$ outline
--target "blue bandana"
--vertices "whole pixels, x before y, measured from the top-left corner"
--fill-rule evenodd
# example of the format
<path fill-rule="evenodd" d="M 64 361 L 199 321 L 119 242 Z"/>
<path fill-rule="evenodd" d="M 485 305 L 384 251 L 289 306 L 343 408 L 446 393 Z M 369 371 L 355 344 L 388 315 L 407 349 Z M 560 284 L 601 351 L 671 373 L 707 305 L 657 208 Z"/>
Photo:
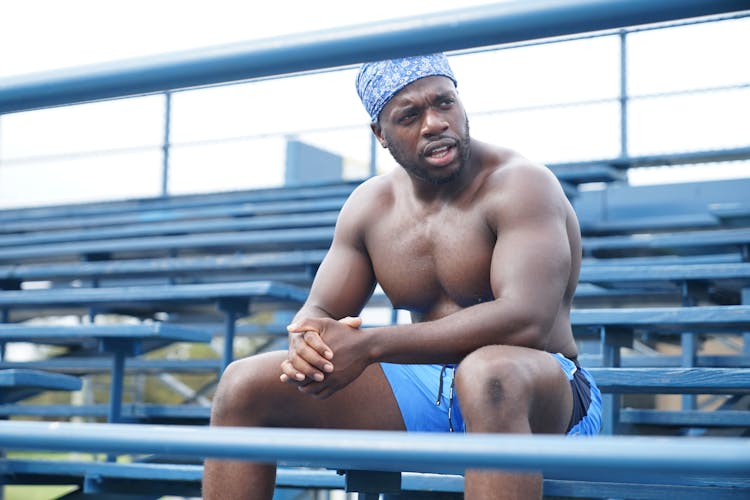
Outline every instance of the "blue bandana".
<path fill-rule="evenodd" d="M 446 56 L 442 54 L 425 55 L 373 62 L 362 65 L 357 76 L 356 84 L 358 94 L 373 122 L 377 122 L 380 113 L 393 96 L 406 86 L 419 79 L 430 76 L 445 76 L 450 78 L 457 86 L 457 82 L 450 67 Z"/>

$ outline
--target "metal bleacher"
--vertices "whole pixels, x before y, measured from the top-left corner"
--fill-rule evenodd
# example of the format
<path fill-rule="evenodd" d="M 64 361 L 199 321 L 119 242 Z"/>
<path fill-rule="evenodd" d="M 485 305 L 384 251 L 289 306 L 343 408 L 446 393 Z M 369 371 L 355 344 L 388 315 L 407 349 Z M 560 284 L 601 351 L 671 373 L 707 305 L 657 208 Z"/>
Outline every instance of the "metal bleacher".
<path fill-rule="evenodd" d="M 305 491 L 342 490 L 360 493 L 360 498 L 460 498 L 465 469 L 474 467 L 543 472 L 547 497 L 614 498 L 747 498 L 750 493 L 750 205 L 750 178 L 638 187 L 627 184 L 627 168 L 657 162 L 655 158 L 620 158 L 607 162 L 549 165 L 566 189 L 581 222 L 584 258 L 571 320 L 583 363 L 593 374 L 605 395 L 602 436 L 571 442 L 562 436 L 408 435 L 404 433 L 326 430 L 209 428 L 210 398 L 216 381 L 246 339 L 251 352 L 284 347 L 289 315 L 301 304 L 330 243 L 339 209 L 361 179 L 225 192 L 0 210 L 0 420 L 0 485 L 63 484 L 77 489 L 63 498 L 133 499 L 200 495 L 203 458 L 212 457 L 278 462 L 277 498 L 310 498 Z M 324 68 L 415 50 L 403 40 L 416 36 L 426 49 L 447 50 L 520 40 L 750 9 L 743 1 L 610 1 L 560 2 L 556 11 L 546 2 L 466 11 L 453 38 L 444 20 L 371 30 L 363 38 L 347 32 L 337 42 L 349 48 L 335 57 L 322 49 L 302 58 L 291 48 L 282 71 Z M 109 98 L 211 83 L 217 77 L 163 66 L 129 76 L 116 91 L 92 88 L 86 99 Z M 0 89 L 0 113 L 78 102 L 79 96 L 53 84 L 43 96 L 24 83 Z M 179 403 L 125 397 L 130 377 L 161 377 L 175 375 L 169 387 Z M 249 49 L 233 72 L 237 79 L 281 74 L 280 66 L 265 67 L 280 54 Z M 50 355 L 31 360 L 8 359 L 9 346 L 19 342 L 55 347 Z M 196 355 L 153 357 L 158 350 L 183 345 L 208 347 Z M 47 391 L 89 391 L 90 398 L 43 399 Z M 87 381 L 107 375 L 106 390 L 96 398 Z M 16 451 L 56 452 L 55 458 L 17 457 Z M 743 148 L 724 153 L 713 151 L 706 158 L 736 159 Z M 107 454 L 106 460 L 82 460 L 68 452 Z M 369 305 L 390 307 L 387 298 L 377 291 Z M 138 79 L 153 70 L 159 83 Z M 197 387 L 178 381 L 203 376 Z M 601 189 L 578 189 L 587 183 L 602 183 Z M 382 40 L 395 40 L 396 48 L 386 48 Z M 110 67 L 113 80 L 123 76 Z M 74 317 L 77 324 L 59 320 Z"/>

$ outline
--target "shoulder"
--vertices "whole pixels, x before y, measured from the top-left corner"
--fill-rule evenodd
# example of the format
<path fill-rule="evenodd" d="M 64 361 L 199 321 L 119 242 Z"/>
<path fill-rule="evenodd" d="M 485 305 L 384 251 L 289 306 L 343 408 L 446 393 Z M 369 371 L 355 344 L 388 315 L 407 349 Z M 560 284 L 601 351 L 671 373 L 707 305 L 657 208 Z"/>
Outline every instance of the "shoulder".
<path fill-rule="evenodd" d="M 377 221 L 378 217 L 392 205 L 394 197 L 393 181 L 390 174 L 384 174 L 367 179 L 355 188 L 342 207 L 338 217 L 337 226 L 337 233 L 344 231 L 362 236 L 365 230 Z"/>
<path fill-rule="evenodd" d="M 369 178 L 356 187 L 344 204 L 342 208 L 342 213 L 364 216 L 378 208 L 382 208 L 392 202 L 394 197 L 393 182 L 390 173 Z"/>
<path fill-rule="evenodd" d="M 505 213 L 513 214 L 522 211 L 529 214 L 539 211 L 547 213 L 556 212 L 561 214 L 565 213 L 568 202 L 567 198 L 558 179 L 550 169 L 541 163 L 535 162 L 513 150 L 501 148 L 491 148 L 489 154 L 490 159 L 482 190 L 490 204 Z"/>
<path fill-rule="evenodd" d="M 508 188 L 521 188 L 534 190 L 534 188 L 545 190 L 550 189 L 556 190 L 561 187 L 559 182 L 552 171 L 544 165 L 533 161 L 514 150 L 497 148 L 495 152 L 497 159 L 488 179 L 495 188 L 504 188 L 509 191 L 516 191 Z"/>

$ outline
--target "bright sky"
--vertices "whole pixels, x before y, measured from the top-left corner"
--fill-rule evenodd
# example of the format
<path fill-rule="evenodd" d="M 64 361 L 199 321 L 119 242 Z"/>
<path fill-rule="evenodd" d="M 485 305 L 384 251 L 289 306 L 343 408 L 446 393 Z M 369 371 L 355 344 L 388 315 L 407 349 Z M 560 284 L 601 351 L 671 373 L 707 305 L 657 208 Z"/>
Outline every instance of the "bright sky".
<path fill-rule="evenodd" d="M 398 18 L 499 2 L 488 0 L 433 0 L 429 2 L 383 0 L 373 3 L 342 0 L 321 1 L 275 0 L 260 3 L 246 0 L 135 0 L 124 2 L 93 0 L 29 0 L 0 2 L 0 77 L 172 52 Z M 576 159 L 582 150 L 592 158 L 608 158 L 618 155 L 616 100 L 619 72 L 615 37 L 583 43 L 573 52 L 576 42 L 508 51 L 493 56 L 497 77 L 472 76 L 471 68 L 487 65 L 481 54 L 454 62 L 464 102 L 472 118 L 472 129 L 477 137 L 514 147 L 540 161 Z M 157 195 L 160 182 L 160 149 L 163 96 L 14 114 L 0 118 L 0 206 L 72 201 L 79 196 L 94 198 Z M 369 135 L 364 114 L 353 90 L 353 74 L 310 76 L 306 88 L 321 89 L 307 94 L 295 89 L 293 79 L 175 94 L 173 99 L 172 162 L 169 184 L 175 193 L 201 189 L 228 189 L 234 180 L 240 188 L 253 182 L 278 183 L 284 176 L 275 169 L 248 169 L 262 156 L 283 163 L 283 137 L 255 140 L 251 146 L 246 138 L 281 130 L 362 124 L 358 133 L 336 141 L 337 152 L 348 158 L 347 146 L 367 157 Z M 696 87 L 750 82 L 750 66 L 726 63 L 710 49 L 712 43 L 722 47 L 747 47 L 750 43 L 748 18 L 709 34 L 710 25 L 691 28 L 670 47 L 658 43 L 659 32 L 634 36 L 629 51 L 634 66 L 630 83 L 636 94 L 664 91 L 658 82 Z M 681 98 L 664 100 L 663 116 L 673 118 L 660 124 L 641 112 L 637 101 L 633 105 L 633 154 L 647 154 L 688 142 L 698 148 L 747 146 L 750 110 L 750 88 L 728 97 L 710 95 L 690 102 L 691 109 L 710 117 L 699 124 L 674 118 L 685 111 Z M 548 101 L 598 99 L 610 101 L 578 109 L 579 123 L 571 124 L 569 110 L 482 115 L 487 108 L 506 109 Z M 119 156 L 62 158 L 92 149 L 129 151 Z M 720 169 L 723 176 L 749 176 L 747 163 Z M 721 131 L 721 141 L 707 140 L 710 131 L 729 119 L 741 121 Z M 303 139 L 326 149 L 330 138 L 308 133 Z M 147 190 L 122 191 L 124 185 L 150 186 Z M 232 143 L 208 144 L 229 137 L 245 138 Z M 49 159 L 27 160 L 36 155 L 50 155 Z M 117 116 L 109 123 L 101 116 Z M 660 78 L 647 77 L 662 70 Z M 186 145 L 202 141 L 200 148 Z M 726 77 L 726 67 L 735 73 Z"/>
<path fill-rule="evenodd" d="M 141 0 L 119 1 L 84 0 L 25 0 L 1 2 L 0 7 L 0 48 L 0 76 L 28 73 L 72 66 L 237 42 L 417 15 L 423 13 L 464 8 L 476 5 L 500 3 L 496 0 L 432 0 L 425 2 L 410 0 L 381 0 L 369 3 L 346 0 L 276 0 L 260 2 L 249 0 Z"/>

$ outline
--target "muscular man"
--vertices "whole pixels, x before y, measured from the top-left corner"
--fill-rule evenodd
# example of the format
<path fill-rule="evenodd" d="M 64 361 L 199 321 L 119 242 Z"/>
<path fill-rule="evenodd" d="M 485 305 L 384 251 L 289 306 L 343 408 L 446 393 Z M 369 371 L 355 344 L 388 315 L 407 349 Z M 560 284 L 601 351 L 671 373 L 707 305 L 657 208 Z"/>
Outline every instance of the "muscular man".
<path fill-rule="evenodd" d="M 307 300 L 289 327 L 289 350 L 262 354 L 233 362 L 224 373 L 215 396 L 211 420 L 214 426 L 265 426 L 460 432 L 596 434 L 600 420 L 600 394 L 589 374 L 579 366 L 569 315 L 580 267 L 581 241 L 576 215 L 551 171 L 510 150 L 470 138 L 467 116 L 457 92 L 456 81 L 445 56 L 440 54 L 363 64 L 357 79 L 357 90 L 372 120 L 371 130 L 402 168 L 370 179 L 356 189 L 340 212 L 332 245 L 318 271 Z M 205 499 L 272 498 L 275 467 L 254 463 L 208 460 L 205 469 L 204 489 Z M 540 498 L 542 476 L 498 471 L 466 471 L 465 496 L 472 499 Z M 358 317 L 378 282 L 394 306 L 411 312 L 412 323 L 362 329 Z"/>

